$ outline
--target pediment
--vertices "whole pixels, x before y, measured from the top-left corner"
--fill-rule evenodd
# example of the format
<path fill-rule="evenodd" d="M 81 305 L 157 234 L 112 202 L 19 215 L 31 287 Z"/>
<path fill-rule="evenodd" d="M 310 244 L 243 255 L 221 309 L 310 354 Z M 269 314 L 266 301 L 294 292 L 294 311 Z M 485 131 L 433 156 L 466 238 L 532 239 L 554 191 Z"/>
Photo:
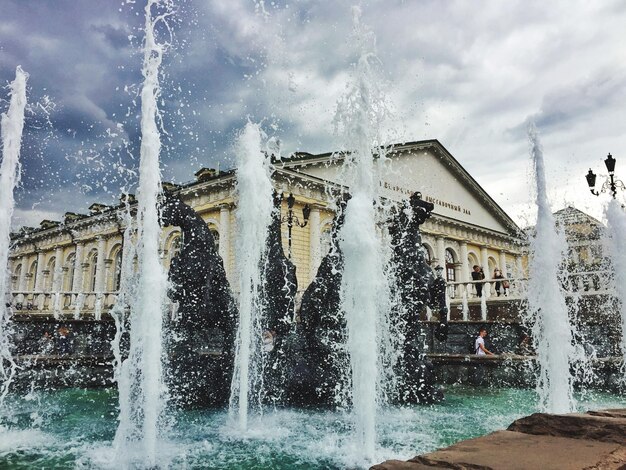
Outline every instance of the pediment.
<path fill-rule="evenodd" d="M 381 173 L 381 195 L 394 200 L 406 199 L 412 192 L 421 191 L 423 199 L 435 204 L 434 214 L 459 221 L 475 226 L 516 237 L 520 230 L 511 219 L 447 151 L 438 141 L 425 141 L 425 142 L 396 146 L 389 156 L 389 160 Z M 300 162 L 290 162 L 290 168 L 316 177 L 339 183 L 342 160 L 327 157 Z"/>

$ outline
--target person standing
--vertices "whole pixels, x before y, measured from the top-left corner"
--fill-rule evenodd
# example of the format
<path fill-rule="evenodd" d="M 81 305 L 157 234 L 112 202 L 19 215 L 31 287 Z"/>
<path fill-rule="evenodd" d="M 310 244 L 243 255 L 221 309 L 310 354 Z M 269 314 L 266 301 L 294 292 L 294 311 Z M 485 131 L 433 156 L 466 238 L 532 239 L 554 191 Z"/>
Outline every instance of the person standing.
<path fill-rule="evenodd" d="M 501 295 L 501 287 L 503 287 L 504 283 L 504 281 L 500 281 L 498 280 L 505 279 L 501 271 L 497 268 L 496 268 L 493 275 L 493 279 L 496 280 L 495 287 L 495 289 L 498 297 L 499 296 Z"/>
<path fill-rule="evenodd" d="M 474 281 L 476 281 L 484 279 L 484 273 L 481 267 L 477 265 L 475 265 L 474 264 L 472 273 L 471 273 L 473 282 Z M 476 283 L 475 285 L 477 297 L 482 297 L 482 292 L 483 284 L 481 283 Z"/>
<path fill-rule="evenodd" d="M 475 354 L 480 355 L 493 355 L 493 353 L 486 348 L 485 345 L 484 339 L 487 335 L 487 329 L 484 327 L 480 327 L 479 334 L 475 341 Z"/>

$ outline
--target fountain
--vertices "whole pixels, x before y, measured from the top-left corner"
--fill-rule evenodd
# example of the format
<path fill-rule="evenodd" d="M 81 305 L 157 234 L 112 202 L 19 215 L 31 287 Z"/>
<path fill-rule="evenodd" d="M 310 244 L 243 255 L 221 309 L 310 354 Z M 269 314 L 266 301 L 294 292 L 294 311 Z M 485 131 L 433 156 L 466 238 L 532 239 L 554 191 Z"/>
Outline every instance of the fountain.
<path fill-rule="evenodd" d="M 620 345 L 622 357 L 622 382 L 626 384 L 626 278 L 626 249 L 623 238 L 626 231 L 626 215 L 622 206 L 613 198 L 609 203 L 606 209 L 607 227 L 608 243 L 611 262 L 614 272 L 615 293 L 619 303 L 618 308 L 620 314 L 621 328 L 621 343 Z"/>
<path fill-rule="evenodd" d="M 262 132 L 257 124 L 248 123 L 238 138 L 236 149 L 238 160 L 237 186 L 238 203 L 236 215 L 238 225 L 246 230 L 239 230 L 236 242 L 236 256 L 238 264 L 239 317 L 236 344 L 235 363 L 230 400 L 231 413 L 237 413 L 239 429 L 245 431 L 248 425 L 248 413 L 250 397 L 258 394 L 261 387 L 259 381 L 262 377 L 261 326 L 263 309 L 261 292 L 263 288 L 263 284 L 261 267 L 266 247 L 266 234 L 272 219 L 273 206 L 272 201 L 273 190 L 270 178 L 270 162 L 262 151 Z"/>
<path fill-rule="evenodd" d="M 343 133 L 346 149 L 344 166 L 346 173 L 346 185 L 351 188 L 351 197 L 345 212 L 345 221 L 339 233 L 339 243 L 343 257 L 343 273 L 340 292 L 341 308 L 345 313 L 347 332 L 347 348 L 350 360 L 351 378 L 351 396 L 357 447 L 367 460 L 372 458 L 376 449 L 376 417 L 379 395 L 378 387 L 381 346 L 379 339 L 387 325 L 382 321 L 390 306 L 383 270 L 380 242 L 376 232 L 377 209 L 379 204 L 377 192 L 379 185 L 376 175 L 374 149 L 378 146 L 378 162 L 386 158 L 381 147 L 380 125 L 386 114 L 385 104 L 386 99 L 378 84 L 378 60 L 375 54 L 374 39 L 372 33 L 365 30 L 360 22 L 361 10 L 353 6 L 353 22 L 355 42 L 360 45 L 354 78 L 344 99 L 339 102 L 335 119 L 336 127 Z"/>
<path fill-rule="evenodd" d="M 544 411 L 554 413 L 566 413 L 575 410 L 573 394 L 573 380 L 570 370 L 570 362 L 574 357 L 573 337 L 566 304 L 560 281 L 559 269 L 566 247 L 565 239 L 556 231 L 554 220 L 547 196 L 547 189 L 543 151 L 536 128 L 532 123 L 529 127 L 528 134 L 536 184 L 536 202 L 538 211 L 536 229 L 531 245 L 532 254 L 529 263 L 528 309 L 529 321 L 532 326 L 532 337 L 537 353 L 540 370 L 538 386 L 540 404 Z"/>
<path fill-rule="evenodd" d="M 116 329 L 115 334 L 111 342 L 111 348 L 113 355 L 113 378 L 116 382 L 120 380 L 121 376 L 123 360 L 127 353 L 127 345 L 122 346 L 123 340 L 127 339 L 128 330 L 127 329 L 127 307 L 136 294 L 136 280 L 133 274 L 133 260 L 135 259 L 136 247 L 132 239 L 134 231 L 133 221 L 128 194 L 123 196 L 124 204 L 124 209 L 118 216 L 123 222 L 125 226 L 122 243 L 122 264 L 120 267 L 120 284 L 115 304 L 109 312 L 114 321 Z M 127 404 L 131 401 L 126 396 L 120 403 Z"/>
<path fill-rule="evenodd" d="M 26 83 L 29 76 L 18 66 L 16 70 L 16 76 L 10 87 L 11 100 L 8 112 L 2 115 L 1 126 L 3 150 L 2 154 L 3 158 L 0 168 L 0 378 L 2 382 L 0 389 L 0 405 L 2 405 L 7 394 L 16 369 L 10 350 L 10 313 L 6 307 L 6 290 L 8 286 L 7 272 L 10 238 L 11 223 L 14 207 L 14 197 L 13 192 L 20 179 L 20 164 L 19 160 L 26 102 Z"/>
<path fill-rule="evenodd" d="M 124 209 L 122 284 L 111 312 L 117 327 L 112 349 L 119 396 L 110 390 L 66 390 L 8 398 L 15 412 L 14 431 L 0 426 L 0 455 L 44 467 L 68 462 L 82 468 L 236 467 L 243 468 L 358 468 L 386 458 L 417 453 L 497 429 L 519 415 L 536 411 L 532 391 L 481 389 L 480 395 L 462 386 L 451 387 L 445 402 L 425 351 L 426 330 L 435 345 L 453 336 L 446 300 L 446 281 L 426 264 L 420 229 L 435 208 L 411 188 L 403 193 L 409 199 L 394 203 L 379 196 L 379 172 L 389 153 L 379 133 L 386 111 L 386 96 L 381 92 L 373 36 L 361 25 L 359 8 L 353 8 L 358 60 L 347 94 L 338 104 L 335 124 L 343 140 L 343 178 L 329 240 L 330 248 L 303 294 L 300 311 L 296 313 L 296 267 L 284 253 L 281 236 L 281 196 L 273 186 L 270 160 L 263 150 L 264 135 L 259 125 L 248 122 L 238 137 L 234 152 L 237 156 L 236 211 L 236 283 L 231 291 L 224 264 L 206 222 L 193 208 L 189 191 L 160 192 L 158 110 L 159 70 L 164 48 L 155 40 L 155 26 L 169 14 L 161 1 L 147 0 L 142 93 L 142 138 L 136 233 L 128 203 Z M 574 409 L 570 364 L 572 336 L 559 282 L 560 248 L 547 201 L 542 149 L 535 131 L 529 133 L 536 173 L 539 214 L 531 268 L 529 307 L 540 362 L 541 408 L 562 413 Z M 163 226 L 178 226 L 183 234 L 180 252 L 171 260 L 168 280 L 158 253 Z M 468 299 L 464 290 L 462 317 L 469 320 Z M 615 234 L 626 226 L 615 214 Z M 603 405 L 620 401 L 613 397 L 601 396 Z M 429 307 L 434 321 L 420 322 Z M 132 273 L 135 252 L 138 258 L 138 275 Z M 484 319 L 487 315 L 485 295 L 480 301 Z M 19 451 L 6 450 L 5 439 Z M 169 312 L 166 295 L 175 307 Z M 18 433 L 26 427 L 27 439 Z"/>
<path fill-rule="evenodd" d="M 282 244 L 281 227 L 281 211 L 282 195 L 274 192 L 272 219 L 266 238 L 265 250 L 261 264 L 262 287 L 260 293 L 260 303 L 262 310 L 260 325 L 263 343 L 263 348 L 261 352 L 262 364 L 260 373 L 261 385 L 259 396 L 260 403 L 269 402 L 278 403 L 288 401 L 288 397 L 284 395 L 284 391 L 293 380 L 288 367 L 290 356 L 290 339 L 295 336 L 291 334 L 295 309 L 295 299 L 298 288 L 295 265 L 285 255 Z"/>
<path fill-rule="evenodd" d="M 149 0 L 145 8 L 145 33 L 143 75 L 144 81 L 141 93 L 142 112 L 141 125 L 140 172 L 138 192 L 137 235 L 138 276 L 136 294 L 130 303 L 130 347 L 127 358 L 122 364 L 118 384 L 120 392 L 120 407 L 119 426 L 114 440 L 115 460 L 122 466 L 128 465 L 128 460 L 153 466 L 157 465 L 157 447 L 162 425 L 162 415 L 167 392 L 163 377 L 162 325 L 165 311 L 167 287 L 167 277 L 159 256 L 160 231 L 157 202 L 160 191 L 160 177 L 159 156 L 161 145 L 157 121 L 158 117 L 159 71 L 164 47 L 155 40 L 155 26 L 168 15 L 155 12 L 165 6 L 159 0 Z"/>

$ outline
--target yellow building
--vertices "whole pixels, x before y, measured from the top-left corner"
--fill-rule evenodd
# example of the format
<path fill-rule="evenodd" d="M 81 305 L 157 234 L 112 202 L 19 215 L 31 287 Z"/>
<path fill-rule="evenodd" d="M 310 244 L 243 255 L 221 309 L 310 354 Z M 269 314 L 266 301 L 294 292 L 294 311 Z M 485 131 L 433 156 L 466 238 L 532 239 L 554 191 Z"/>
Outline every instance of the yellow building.
<path fill-rule="evenodd" d="M 507 276 L 516 276 L 521 269 L 524 240 L 519 228 L 441 144 L 436 139 L 396 145 L 385 155 L 377 159 L 381 197 L 390 204 L 404 199 L 417 190 L 435 206 L 432 217 L 422 226 L 424 246 L 432 267 L 439 265 L 445 268 L 447 280 L 473 296 L 469 286 L 471 265 L 482 265 L 488 280 L 497 266 Z M 113 207 L 93 203 L 88 216 L 66 213 L 62 222 L 44 220 L 38 229 L 24 229 L 14 235 L 10 258 L 12 301 L 14 308 L 21 312 L 100 317 L 115 300 L 124 248 L 122 240 L 126 224 L 124 204 Z M 289 238 L 287 224 L 283 224 L 283 247 L 297 267 L 299 293 L 303 292 L 311 281 L 328 246 L 336 198 L 342 192 L 350 189 L 342 184 L 342 154 L 315 155 L 299 153 L 285 159 L 274 161 L 273 183 L 276 190 L 284 194 L 282 212 L 284 219 L 291 208 L 298 221 L 293 226 Z M 238 229 L 236 217 L 236 171 L 218 172 L 207 168 L 196 173 L 196 180 L 183 186 L 163 185 L 175 192 L 203 218 L 214 234 L 231 286 L 235 286 L 236 267 L 235 240 Z M 163 230 L 161 251 L 164 264 L 168 265 L 180 241 L 178 228 L 168 227 Z M 311 209 L 305 225 L 302 211 L 305 204 Z M 292 193 L 296 202 L 289 208 L 286 197 Z M 451 293 L 458 295 L 458 288 Z"/>

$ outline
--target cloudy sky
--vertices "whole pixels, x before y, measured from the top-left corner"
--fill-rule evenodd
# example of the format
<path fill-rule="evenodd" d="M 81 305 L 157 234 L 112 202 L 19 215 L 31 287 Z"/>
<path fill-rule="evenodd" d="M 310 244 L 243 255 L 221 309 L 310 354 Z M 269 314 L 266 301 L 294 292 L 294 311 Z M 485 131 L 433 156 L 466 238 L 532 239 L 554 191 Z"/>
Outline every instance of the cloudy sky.
<path fill-rule="evenodd" d="M 526 226 L 533 216 L 525 122 L 533 117 L 542 136 L 554 210 L 572 204 L 600 218 L 606 197 L 592 198 L 583 179 L 588 168 L 605 175 L 603 159 L 609 151 L 617 158 L 616 174 L 626 179 L 626 3 L 620 0 L 586 1 L 512 1 L 382 0 L 361 3 L 364 22 L 375 35 L 392 113 L 387 125 L 389 142 L 437 138 L 520 225 Z M 267 133 L 281 140 L 283 155 L 294 151 L 325 152 L 338 147 L 332 123 L 338 100 L 344 95 L 355 58 L 351 30 L 353 1 L 271 0 L 179 0 L 171 25 L 171 43 L 163 67 L 162 111 L 165 147 L 162 156 L 164 180 L 187 182 L 200 167 L 233 167 L 232 141 L 248 119 L 261 123 Z M 92 202 L 114 203 L 123 187 L 132 189 L 137 181 L 139 104 L 137 95 L 141 82 L 143 0 L 3 0 L 0 21 L 0 81 L 4 86 L 13 79 L 17 64 L 29 73 L 29 108 L 24 135 L 22 185 L 17 191 L 16 224 L 36 225 L 44 218 L 58 219 L 65 211 L 85 212 Z M 0 96 L 0 109 L 7 110 L 8 89 L 3 87 Z"/>

